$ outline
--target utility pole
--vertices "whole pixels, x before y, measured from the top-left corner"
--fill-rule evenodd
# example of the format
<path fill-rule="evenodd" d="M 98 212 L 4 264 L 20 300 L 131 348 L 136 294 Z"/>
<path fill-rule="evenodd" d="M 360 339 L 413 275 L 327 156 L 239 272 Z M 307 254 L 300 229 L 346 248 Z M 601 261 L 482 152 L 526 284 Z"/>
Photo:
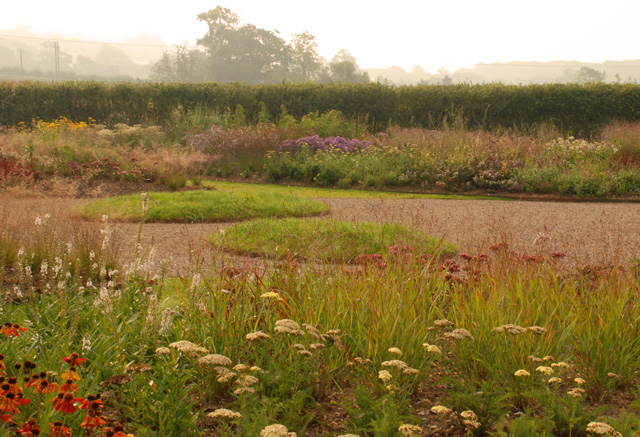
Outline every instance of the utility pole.
<path fill-rule="evenodd" d="M 55 61 L 55 78 L 56 82 L 58 81 L 59 77 L 60 69 L 59 48 L 59 43 L 57 40 L 55 43 L 54 41 Z"/>
<path fill-rule="evenodd" d="M 23 54 L 22 49 L 19 49 L 20 57 L 20 64 L 21 72 L 24 72 L 23 63 Z"/>

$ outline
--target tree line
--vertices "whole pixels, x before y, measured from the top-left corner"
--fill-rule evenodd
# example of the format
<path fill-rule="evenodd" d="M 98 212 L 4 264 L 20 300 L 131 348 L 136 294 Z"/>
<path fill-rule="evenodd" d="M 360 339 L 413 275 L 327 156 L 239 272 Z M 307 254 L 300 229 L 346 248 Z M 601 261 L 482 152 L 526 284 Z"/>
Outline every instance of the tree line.
<path fill-rule="evenodd" d="M 198 20 L 208 24 L 208 31 L 202 38 L 197 40 L 198 48 L 189 48 L 186 44 L 176 46 L 174 51 L 164 52 L 162 59 L 152 67 L 151 80 L 170 82 L 198 82 L 211 81 L 223 83 L 236 81 L 251 84 L 279 83 L 283 81 L 296 82 L 341 82 L 364 83 L 369 82 L 369 74 L 361 71 L 354 57 L 345 50 L 341 50 L 328 62 L 318 54 L 316 37 L 306 31 L 292 36 L 292 43 L 288 43 L 275 32 L 259 28 L 252 24 L 243 24 L 239 16 L 227 8 L 217 6 L 216 8 L 198 15 Z"/>

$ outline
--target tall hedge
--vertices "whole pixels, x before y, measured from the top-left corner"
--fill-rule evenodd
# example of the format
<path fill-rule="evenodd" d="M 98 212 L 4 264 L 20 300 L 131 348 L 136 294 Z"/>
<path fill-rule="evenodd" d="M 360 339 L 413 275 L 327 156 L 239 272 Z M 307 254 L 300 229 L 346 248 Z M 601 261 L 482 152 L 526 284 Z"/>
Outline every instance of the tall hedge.
<path fill-rule="evenodd" d="M 640 119 L 640 86 L 629 84 L 554 84 L 519 86 L 493 84 L 485 85 L 428 85 L 396 87 L 377 83 L 363 84 L 316 84 L 306 83 L 267 85 L 200 83 L 145 83 L 141 84 L 88 82 L 45 83 L 41 82 L 0 82 L 0 125 L 9 126 L 35 119 L 51 120 L 61 116 L 78 121 L 91 117 L 100 123 L 169 123 L 171 114 L 176 108 L 189 109 L 198 106 L 223 111 L 243 105 L 249 121 L 256 121 L 261 101 L 265 104 L 273 117 L 277 117 L 283 104 L 290 114 L 299 117 L 314 111 L 323 112 L 334 109 L 367 123 L 373 131 L 382 130 L 391 124 L 409 127 L 440 127 L 445 121 L 455 119 L 469 127 L 490 129 L 514 127 L 525 130 L 542 123 L 554 124 L 567 134 L 588 135 L 613 120 L 633 121 Z"/>

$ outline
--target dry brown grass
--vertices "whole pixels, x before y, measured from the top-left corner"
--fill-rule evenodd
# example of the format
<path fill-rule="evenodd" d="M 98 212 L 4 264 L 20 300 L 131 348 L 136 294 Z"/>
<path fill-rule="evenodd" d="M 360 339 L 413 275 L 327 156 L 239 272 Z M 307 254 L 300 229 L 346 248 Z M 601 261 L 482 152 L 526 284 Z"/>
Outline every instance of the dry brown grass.
<path fill-rule="evenodd" d="M 457 244 L 461 252 L 473 254 L 488 253 L 495 259 L 501 258 L 505 261 L 523 263 L 519 258 L 524 254 L 544 258 L 556 268 L 573 269 L 586 266 L 607 267 L 615 265 L 628 266 L 640 256 L 640 203 L 579 203 L 414 199 L 347 199 L 333 198 L 324 200 L 330 207 L 330 216 L 340 220 L 403 224 Z M 241 267 L 261 265 L 263 260 L 225 255 L 205 241 L 208 235 L 223 228 L 225 224 L 158 224 L 144 224 L 141 236 L 142 249 L 147 253 L 153 248 L 155 255 L 155 267 L 158 272 L 165 266 L 169 273 L 187 276 L 197 267 L 219 269 L 228 265 Z M 50 222 L 61 240 L 72 242 L 80 235 L 100 237 L 100 223 L 87 222 L 72 218 L 68 214 L 69 209 L 91 199 L 70 197 L 20 196 L 4 193 L 0 199 L 0 229 L 8 229 L 26 240 L 32 231 L 35 217 L 51 214 Z M 136 224 L 114 223 L 113 239 L 122 263 L 130 262 L 134 254 L 140 227 Z M 550 257 L 553 252 L 563 252 L 567 256 L 560 258 Z M 507 249 L 491 250 L 492 245 L 501 245 Z"/>

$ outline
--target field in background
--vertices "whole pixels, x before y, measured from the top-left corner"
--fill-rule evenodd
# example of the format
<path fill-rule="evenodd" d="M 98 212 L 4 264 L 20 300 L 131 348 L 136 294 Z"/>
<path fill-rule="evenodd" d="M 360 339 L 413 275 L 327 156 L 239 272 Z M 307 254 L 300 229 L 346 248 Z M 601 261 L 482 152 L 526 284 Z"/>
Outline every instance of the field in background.
<path fill-rule="evenodd" d="M 392 127 L 381 133 L 369 134 L 367 126 L 336 111 L 308 114 L 299 119 L 292 116 L 284 109 L 274 121 L 266 111 L 256 125 L 249 125 L 241 107 L 231 112 L 218 113 L 200 109 L 174 112 L 171 127 L 117 124 L 109 126 L 91 120 L 76 122 L 62 117 L 51 122 L 38 121 L 0 130 L 0 180 L 3 185 L 30 183 L 46 187 L 52 176 L 68 178 L 86 188 L 101 180 L 160 183 L 172 190 L 199 185 L 207 178 L 269 182 L 325 187 L 404 191 L 450 194 L 543 195 L 586 197 L 637 197 L 640 192 L 640 124 L 619 122 L 607 125 L 591 139 L 565 137 L 550 125 L 539 125 L 530 135 L 512 130 L 490 131 L 465 129 L 463 121 L 454 119 L 439 130 Z"/>

